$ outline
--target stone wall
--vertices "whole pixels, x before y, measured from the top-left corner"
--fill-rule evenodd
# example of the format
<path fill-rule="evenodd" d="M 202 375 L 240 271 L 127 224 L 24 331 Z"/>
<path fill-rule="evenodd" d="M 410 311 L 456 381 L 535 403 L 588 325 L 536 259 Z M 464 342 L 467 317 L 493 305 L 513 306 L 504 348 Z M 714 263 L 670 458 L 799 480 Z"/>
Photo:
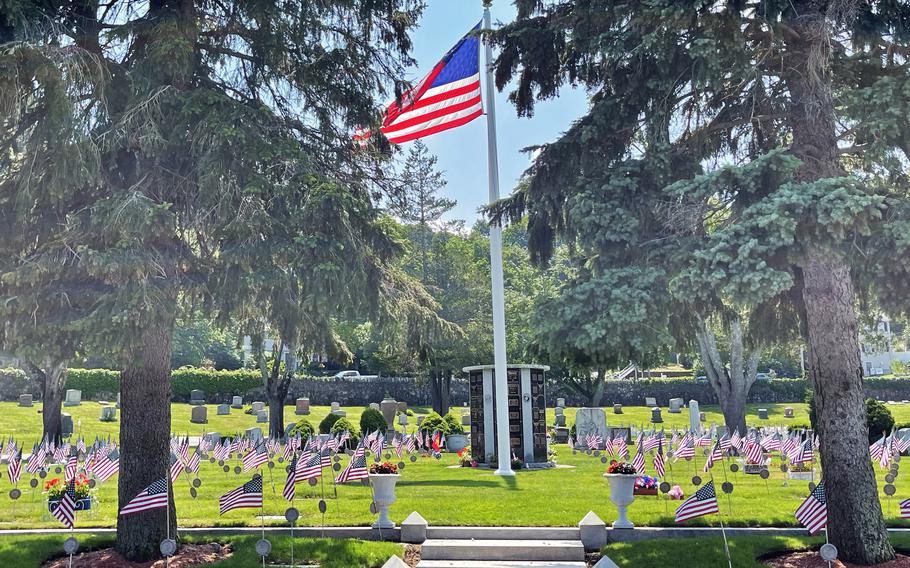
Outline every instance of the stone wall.
<path fill-rule="evenodd" d="M 327 378 L 316 378 L 294 379 L 289 390 L 288 401 L 292 401 L 299 397 L 308 397 L 312 405 L 328 405 L 332 402 L 338 402 L 343 406 L 366 406 L 372 402 L 380 402 L 387 394 L 399 401 L 404 401 L 413 406 L 430 406 L 432 402 L 428 381 L 424 379 L 407 378 L 381 377 L 376 379 L 359 380 Z M 450 406 L 461 406 L 468 402 L 468 380 L 455 378 L 451 383 Z M 263 389 L 257 388 L 247 393 L 246 397 L 253 397 L 265 401 Z"/>

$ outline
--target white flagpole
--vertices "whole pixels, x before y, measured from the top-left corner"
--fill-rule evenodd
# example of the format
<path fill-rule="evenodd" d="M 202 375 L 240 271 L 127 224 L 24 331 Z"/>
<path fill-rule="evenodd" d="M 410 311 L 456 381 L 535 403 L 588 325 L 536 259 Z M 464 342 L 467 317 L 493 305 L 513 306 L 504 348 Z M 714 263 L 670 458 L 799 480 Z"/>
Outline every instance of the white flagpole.
<path fill-rule="evenodd" d="M 494 384 L 497 438 L 497 466 L 496 475 L 512 477 L 509 423 L 507 378 L 503 264 L 502 257 L 502 242 L 501 225 L 497 223 L 490 223 L 490 253 L 491 265 L 494 362 L 495 371 Z M 488 145 L 489 199 L 491 204 L 499 200 L 499 183 L 498 160 L 495 118 L 495 91 L 491 65 L 492 61 L 492 48 L 489 40 L 484 40 L 485 61 L 486 109 Z M 491 20 L 490 7 L 492 0 L 483 0 L 484 7 L 483 24 L 484 30 L 491 30 Z"/>

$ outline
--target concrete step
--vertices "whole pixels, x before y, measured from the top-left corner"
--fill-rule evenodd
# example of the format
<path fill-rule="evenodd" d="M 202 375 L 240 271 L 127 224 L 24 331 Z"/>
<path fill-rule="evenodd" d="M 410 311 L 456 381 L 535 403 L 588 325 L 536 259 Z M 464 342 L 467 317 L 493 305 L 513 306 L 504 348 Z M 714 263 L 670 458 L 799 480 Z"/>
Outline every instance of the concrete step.
<path fill-rule="evenodd" d="M 490 561 L 584 561 L 584 548 L 581 542 L 577 540 L 496 540 L 491 539 L 479 540 L 429 539 L 421 545 L 421 558 L 428 560 L 467 560 Z"/>
<path fill-rule="evenodd" d="M 417 568 L 586 568 L 586 562 L 558 561 L 527 561 L 463 560 L 422 560 L 418 563 Z"/>
<path fill-rule="evenodd" d="M 427 539 L 434 539 L 515 540 L 580 540 L 580 533 L 578 527 L 471 527 L 449 526 L 428 526 L 427 531 Z"/>

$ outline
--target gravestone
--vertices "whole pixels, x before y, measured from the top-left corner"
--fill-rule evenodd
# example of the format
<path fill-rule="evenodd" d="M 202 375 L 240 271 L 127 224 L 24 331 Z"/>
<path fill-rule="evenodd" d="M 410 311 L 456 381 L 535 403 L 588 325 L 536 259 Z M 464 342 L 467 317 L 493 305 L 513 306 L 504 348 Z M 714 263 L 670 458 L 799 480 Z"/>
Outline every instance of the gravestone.
<path fill-rule="evenodd" d="M 243 405 L 243 398 L 240 396 L 233 396 L 232 399 L 232 405 L 231 403 L 232 408 L 238 409 L 242 409 Z"/>
<path fill-rule="evenodd" d="M 561 398 L 557 398 L 556 402 L 556 406 L 559 407 L 563 407 L 563 409 L 566 405 L 565 402 L 565 398 L 559 397 Z"/>
<path fill-rule="evenodd" d="M 564 407 L 556 407 L 554 411 L 554 412 L 556 416 L 563 415 L 564 415 Z"/>
<path fill-rule="evenodd" d="M 671 398 L 669 401 L 669 407 L 668 412 L 676 414 L 681 413 L 681 409 L 684 404 L 683 399 L 679 398 Z"/>
<path fill-rule="evenodd" d="M 407 414 L 403 413 L 402 413 L 398 415 L 398 424 L 401 426 L 407 426 L 408 424 L 408 418 Z"/>
<path fill-rule="evenodd" d="M 340 403 L 338 402 L 331 402 L 331 407 L 330 412 L 333 412 L 340 409 Z"/>
<path fill-rule="evenodd" d="M 230 405 L 226 404 L 219 404 L 217 407 L 216 411 L 216 415 L 230 415 Z"/>
<path fill-rule="evenodd" d="M 787 418 L 794 418 L 794 409 L 791 407 L 786 407 L 784 413 L 784 417 Z"/>
<path fill-rule="evenodd" d="M 470 414 L 463 414 L 461 418 L 461 422 L 462 426 L 470 426 L 471 422 Z M 419 416 L 418 421 L 418 423 L 422 421 Z"/>
<path fill-rule="evenodd" d="M 286 439 L 289 435 L 291 431 L 296 425 L 296 423 L 292 422 L 288 424 L 285 426 L 284 435 Z"/>
<path fill-rule="evenodd" d="M 604 440 L 613 440 L 619 438 L 624 440 L 628 444 L 632 444 L 632 429 L 629 427 L 610 427 L 609 430 L 609 437 Z"/>
<path fill-rule="evenodd" d="M 567 443 L 569 435 L 569 428 L 565 427 L 558 426 L 554 428 L 554 439 L 555 443 Z"/>
<path fill-rule="evenodd" d="M 63 406 L 68 407 L 81 405 L 81 391 L 74 389 L 70 389 L 66 391 L 64 402 L 63 401 Z"/>
<path fill-rule="evenodd" d="M 219 432 L 211 432 L 204 434 L 203 439 L 208 440 L 211 444 L 213 446 L 220 443 L 221 439 L 221 436 Z"/>
<path fill-rule="evenodd" d="M 406 413 L 408 409 L 408 403 L 403 401 L 399 401 L 398 403 L 397 401 L 397 411 L 402 413 Z"/>
<path fill-rule="evenodd" d="M 651 410 L 652 413 L 651 420 L 652 423 L 663 423 L 661 412 L 660 408 L 655 406 Z"/>
<path fill-rule="evenodd" d="M 425 419 L 426 417 L 426 415 L 418 415 L 417 420 L 417 426 L 420 427 Z"/>
<path fill-rule="evenodd" d="M 190 395 L 190 405 L 200 405 L 205 404 L 205 395 L 203 391 L 198 389 L 192 389 Z"/>
<path fill-rule="evenodd" d="M 254 401 L 251 406 L 252 408 L 252 412 L 255 414 L 265 409 L 265 403 L 260 401 Z"/>
<path fill-rule="evenodd" d="M 264 410 L 259 410 L 256 414 L 257 417 L 256 422 L 259 423 L 268 423 L 269 419 L 268 418 L 268 412 Z"/>
<path fill-rule="evenodd" d="M 308 397 L 296 399 L 295 415 L 310 415 L 310 402 Z"/>
<path fill-rule="evenodd" d="M 702 422 L 706 422 L 706 413 L 704 412 L 699 412 L 699 421 Z"/>
<path fill-rule="evenodd" d="M 246 429 L 244 433 L 244 437 L 252 441 L 257 441 L 263 439 L 262 430 L 258 427 L 254 427 L 252 428 Z"/>
<path fill-rule="evenodd" d="M 201 406 L 194 406 L 191 410 L 191 423 L 202 424 L 207 423 L 207 407 L 199 405 Z"/>
<path fill-rule="evenodd" d="M 74 430 L 74 426 L 72 416 L 67 413 L 61 413 L 61 437 L 67 437 L 72 435 Z"/>
<path fill-rule="evenodd" d="M 374 402 L 369 404 L 369 408 L 375 410 L 380 411 L 380 404 Z"/>
<path fill-rule="evenodd" d="M 103 422 L 111 422 L 116 421 L 116 408 L 114 407 L 106 406 L 101 408 L 99 420 Z"/>
<path fill-rule="evenodd" d="M 21 394 L 19 397 L 19 407 L 32 407 L 33 403 L 33 395 L 29 394 Z"/>
<path fill-rule="evenodd" d="M 616 414 L 623 414 L 622 405 L 617 403 L 613 405 L 613 413 Z"/>
<path fill-rule="evenodd" d="M 347 414 L 345 410 L 336 410 L 338 411 L 334 411 L 331 413 L 339 417 L 343 418 L 347 416 Z"/>
<path fill-rule="evenodd" d="M 565 427 L 566 425 L 566 417 L 564 414 L 560 414 L 555 416 L 555 426 L 558 427 Z"/>
<path fill-rule="evenodd" d="M 766 408 L 759 408 L 758 411 L 758 415 L 759 419 L 764 420 L 769 420 L 768 411 Z"/>
<path fill-rule="evenodd" d="M 693 432 L 701 432 L 699 404 L 697 400 L 690 400 L 689 404 L 690 426 L 690 430 Z"/>
<path fill-rule="evenodd" d="M 646 397 L 645 400 L 645 406 L 653 408 L 653 407 L 657 406 L 656 398 L 652 397 Z"/>
<path fill-rule="evenodd" d="M 608 439 L 608 435 L 606 421 L 606 415 L 603 409 L 599 408 L 581 408 L 577 410 L 575 426 L 576 428 L 576 447 L 584 447 L 583 439 L 587 436 L 599 435 L 602 439 Z"/>
<path fill-rule="evenodd" d="M 118 391 L 116 399 L 116 404 L 115 406 L 118 410 L 121 406 L 121 395 Z"/>

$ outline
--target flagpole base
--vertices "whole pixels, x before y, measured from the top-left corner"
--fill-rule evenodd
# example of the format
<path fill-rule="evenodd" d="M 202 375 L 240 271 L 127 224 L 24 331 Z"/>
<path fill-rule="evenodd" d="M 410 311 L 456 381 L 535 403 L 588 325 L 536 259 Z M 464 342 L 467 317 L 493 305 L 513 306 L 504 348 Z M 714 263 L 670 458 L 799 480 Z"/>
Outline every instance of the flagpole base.
<path fill-rule="evenodd" d="M 497 469 L 494 473 L 494 475 L 506 477 L 511 477 L 515 476 L 515 472 L 511 469 Z"/>

